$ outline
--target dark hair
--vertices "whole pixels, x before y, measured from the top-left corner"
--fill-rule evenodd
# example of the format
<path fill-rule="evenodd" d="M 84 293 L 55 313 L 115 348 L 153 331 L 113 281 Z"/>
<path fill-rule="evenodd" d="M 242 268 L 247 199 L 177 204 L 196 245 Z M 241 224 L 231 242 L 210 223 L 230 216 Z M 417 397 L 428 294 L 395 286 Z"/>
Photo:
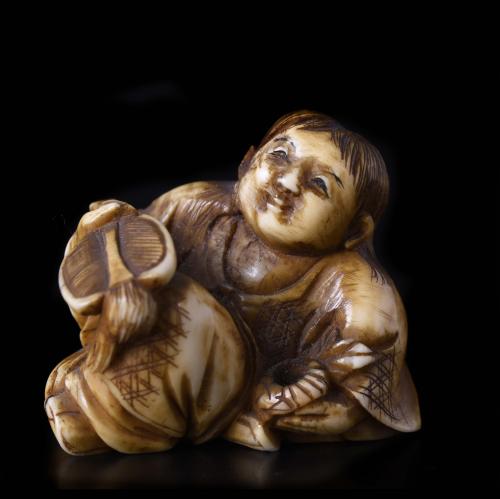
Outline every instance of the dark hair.
<path fill-rule="evenodd" d="M 388 202 L 389 190 L 389 181 L 386 167 L 380 152 L 363 137 L 346 129 L 339 123 L 327 115 L 306 110 L 288 114 L 279 119 L 270 129 L 261 142 L 260 147 L 279 134 L 294 126 L 299 126 L 304 130 L 329 132 L 332 140 L 339 149 L 349 171 L 353 175 L 357 198 L 357 208 L 349 229 L 347 238 L 355 236 L 359 229 L 359 222 L 363 212 L 370 214 L 376 224 L 380 218 Z M 389 279 L 376 257 L 371 240 L 360 244 L 355 250 L 367 261 L 371 269 L 371 278 L 383 284 Z"/>
<path fill-rule="evenodd" d="M 361 136 L 346 129 L 335 120 L 324 114 L 304 110 L 288 114 L 281 118 L 272 126 L 263 139 L 259 147 L 263 145 L 277 135 L 298 124 L 301 129 L 313 131 L 325 131 L 331 133 L 331 139 L 339 149 L 348 169 L 354 178 L 354 183 L 357 195 L 357 215 L 364 211 L 371 215 L 375 223 L 379 220 L 387 204 L 389 192 L 389 183 L 387 171 L 383 158 L 377 149 Z"/>

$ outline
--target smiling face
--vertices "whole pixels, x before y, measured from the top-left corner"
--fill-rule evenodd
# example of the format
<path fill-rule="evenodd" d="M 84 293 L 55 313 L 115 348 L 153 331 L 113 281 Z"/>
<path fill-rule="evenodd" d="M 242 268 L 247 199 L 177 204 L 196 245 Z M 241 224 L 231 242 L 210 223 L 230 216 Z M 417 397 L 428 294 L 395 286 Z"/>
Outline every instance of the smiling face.
<path fill-rule="evenodd" d="M 316 253 L 337 247 L 344 242 L 345 235 L 356 211 L 356 195 L 353 176 L 349 172 L 338 148 L 332 140 L 329 132 L 304 130 L 299 126 L 293 126 L 274 136 L 256 152 L 238 185 L 239 204 L 245 219 L 257 234 L 271 246 L 282 251 Z"/>

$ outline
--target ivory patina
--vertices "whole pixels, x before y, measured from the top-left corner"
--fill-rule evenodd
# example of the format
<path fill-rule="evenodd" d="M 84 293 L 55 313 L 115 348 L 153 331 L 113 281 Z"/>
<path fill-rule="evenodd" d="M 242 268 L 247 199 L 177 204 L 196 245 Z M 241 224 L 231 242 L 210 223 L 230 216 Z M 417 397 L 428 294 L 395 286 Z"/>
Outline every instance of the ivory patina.
<path fill-rule="evenodd" d="M 60 290 L 79 326 L 82 349 L 61 362 L 49 376 L 44 401 L 50 424 L 62 448 L 72 454 L 87 454 L 115 450 L 132 453 L 168 450 L 183 437 L 198 444 L 218 436 L 258 450 L 278 450 L 283 439 L 305 442 L 376 439 L 421 428 L 417 395 L 405 362 L 407 327 L 404 307 L 392 280 L 377 261 L 372 244 L 373 232 L 388 200 L 388 176 L 380 153 L 362 137 L 347 130 L 328 116 L 303 110 L 283 117 L 272 127 L 258 148 L 251 148 L 240 165 L 237 182 L 195 182 L 172 189 L 141 211 L 116 199 L 92 203 L 67 246 L 59 276 Z"/>

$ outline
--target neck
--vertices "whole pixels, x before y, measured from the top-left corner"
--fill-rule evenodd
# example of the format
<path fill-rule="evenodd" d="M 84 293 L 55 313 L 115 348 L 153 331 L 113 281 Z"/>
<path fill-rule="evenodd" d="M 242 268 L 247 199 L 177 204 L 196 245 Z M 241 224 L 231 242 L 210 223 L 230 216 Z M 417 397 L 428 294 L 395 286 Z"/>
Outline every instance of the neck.
<path fill-rule="evenodd" d="M 254 242 L 270 253 L 274 254 L 280 258 L 287 257 L 294 260 L 317 261 L 322 255 L 312 252 L 309 247 L 305 245 L 301 246 L 299 243 L 293 251 L 288 248 L 277 247 L 268 242 L 255 232 L 252 226 L 245 219 L 242 213 L 240 211 L 241 222 L 245 230 L 250 236 Z"/>

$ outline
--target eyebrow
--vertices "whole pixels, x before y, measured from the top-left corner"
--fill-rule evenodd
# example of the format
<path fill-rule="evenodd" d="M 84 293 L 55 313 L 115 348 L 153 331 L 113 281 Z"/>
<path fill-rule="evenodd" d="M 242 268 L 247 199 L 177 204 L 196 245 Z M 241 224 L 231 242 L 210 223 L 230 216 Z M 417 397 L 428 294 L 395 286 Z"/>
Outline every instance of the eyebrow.
<path fill-rule="evenodd" d="M 343 182 L 341 181 L 340 177 L 335 174 L 336 173 L 330 172 L 326 172 L 327 174 L 332 175 L 335 179 L 338 185 L 342 188 L 344 188 Z"/>
<path fill-rule="evenodd" d="M 290 144 L 293 148 L 294 149 L 295 149 L 295 145 L 293 141 L 287 137 L 285 136 L 283 137 L 278 137 L 274 139 L 273 138 L 273 142 L 286 142 Z"/>

